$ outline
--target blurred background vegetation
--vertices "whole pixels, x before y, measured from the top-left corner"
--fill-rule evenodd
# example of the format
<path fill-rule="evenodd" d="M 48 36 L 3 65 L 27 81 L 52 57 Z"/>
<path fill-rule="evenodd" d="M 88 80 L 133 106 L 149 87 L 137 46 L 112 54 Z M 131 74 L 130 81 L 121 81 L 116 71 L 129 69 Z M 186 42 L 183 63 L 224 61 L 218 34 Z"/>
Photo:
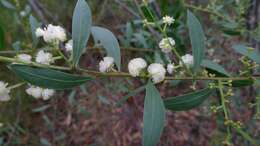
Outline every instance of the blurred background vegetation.
<path fill-rule="evenodd" d="M 102 145 L 111 146 L 131 146 L 140 145 L 142 121 L 143 93 L 127 95 L 128 93 L 140 87 L 145 82 L 127 79 L 112 79 L 100 79 L 76 89 L 57 93 L 55 97 L 48 102 L 38 101 L 24 94 L 24 88 L 16 91 L 10 103 L 0 103 L 0 123 L 4 123 L 0 130 L 0 145 L 9 146 L 37 146 L 41 145 L 48 146 L 98 146 Z M 244 43 L 259 49 L 260 30 L 259 25 L 260 15 L 259 0 L 158 0 L 150 5 L 159 19 L 167 14 L 175 18 L 176 22 L 168 32 L 176 41 L 177 49 L 183 54 L 191 51 L 186 26 L 186 12 L 189 8 L 199 17 L 207 37 L 207 57 L 224 66 L 229 72 L 238 73 L 241 65 L 236 61 L 240 56 L 232 51 L 231 46 L 238 43 Z M 44 25 L 50 23 L 63 26 L 67 31 L 71 33 L 71 21 L 76 0 L 0 0 L 0 38 L 2 30 L 4 35 L 4 45 L 0 46 L 1 50 L 0 55 L 12 56 L 21 51 L 28 51 L 32 53 L 32 33 L 29 18 L 31 14 Z M 140 56 L 152 61 L 161 62 L 166 62 L 170 59 L 160 52 L 157 44 L 162 37 L 156 29 L 144 27 L 139 13 L 135 1 L 131 0 L 87 0 L 93 12 L 93 24 L 104 26 L 116 34 L 123 49 L 128 48 L 138 49 L 142 52 L 131 52 L 123 51 L 123 64 L 127 63 L 129 58 Z M 223 120 L 222 116 L 211 112 L 209 107 L 219 102 L 217 98 L 213 97 L 210 101 L 205 102 L 204 105 L 188 112 L 168 113 L 168 122 L 159 146 L 220 146 L 225 136 L 225 131 L 222 124 Z M 260 102 L 256 97 L 259 93 L 259 88 L 248 87 L 237 91 L 230 105 L 232 112 L 233 119 L 241 121 L 245 126 L 245 131 L 256 139 L 260 140 L 260 123 L 256 116 L 260 110 L 249 104 Z M 160 87 L 161 95 L 178 95 L 189 90 L 188 82 L 175 81 L 167 83 Z M 88 52 L 82 59 L 82 65 L 91 68 L 97 68 L 97 63 L 104 52 Z M 1 63 L 0 79 L 12 83 L 19 82 L 3 63 Z M 250 146 L 251 144 L 236 133 L 233 133 L 234 146 Z M 123 102 L 123 106 L 117 106 L 119 101 Z M 40 43 L 37 48 L 44 46 Z M 122 98 L 128 98 L 124 102 Z"/>

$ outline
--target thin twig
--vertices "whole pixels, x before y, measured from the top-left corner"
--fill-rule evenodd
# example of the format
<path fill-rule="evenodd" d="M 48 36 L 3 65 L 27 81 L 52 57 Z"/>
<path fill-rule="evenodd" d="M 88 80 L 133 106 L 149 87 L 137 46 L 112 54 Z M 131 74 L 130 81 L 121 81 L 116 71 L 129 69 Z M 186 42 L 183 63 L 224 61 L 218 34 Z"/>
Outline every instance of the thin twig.
<path fill-rule="evenodd" d="M 219 80 L 224 81 L 233 80 L 231 81 L 240 80 L 253 80 L 260 79 L 260 76 L 258 75 L 254 75 L 250 77 L 202 77 L 198 76 L 194 77 L 173 77 L 169 76 L 164 79 L 166 80 Z M 34 62 L 26 62 L 18 60 L 14 58 L 12 58 L 0 56 L 0 62 L 19 63 L 24 65 L 33 66 L 31 67 L 49 68 L 64 71 L 73 71 L 73 68 L 68 67 L 64 67 L 52 65 L 47 65 L 41 64 Z M 104 73 L 92 70 L 82 69 L 77 69 L 77 70 L 79 73 L 91 75 L 97 77 L 129 77 L 133 78 L 129 73 L 123 72 L 114 72 Z M 150 78 L 150 76 L 144 75 L 137 78 L 146 78 L 146 79 Z"/>

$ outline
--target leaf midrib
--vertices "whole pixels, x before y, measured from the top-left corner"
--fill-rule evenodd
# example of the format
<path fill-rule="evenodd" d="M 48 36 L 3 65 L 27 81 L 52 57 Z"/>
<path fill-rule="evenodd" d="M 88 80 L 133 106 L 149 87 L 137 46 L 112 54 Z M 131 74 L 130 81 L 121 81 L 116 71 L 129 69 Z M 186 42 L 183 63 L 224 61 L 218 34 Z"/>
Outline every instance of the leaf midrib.
<path fill-rule="evenodd" d="M 195 100 L 200 99 L 205 96 L 212 92 L 210 89 L 208 92 L 207 90 L 204 94 L 202 93 L 201 95 L 197 96 L 194 97 L 196 98 L 190 98 L 190 99 L 177 102 L 173 103 L 170 103 L 167 105 L 170 106 L 178 104 L 181 104 L 194 101 Z M 168 101 L 169 103 L 170 100 L 169 98 L 169 100 L 165 100 L 166 103 Z M 171 99 L 171 100 L 175 100 L 173 99 Z"/>
<path fill-rule="evenodd" d="M 59 82 L 69 83 L 73 83 L 84 82 L 88 80 L 86 77 L 86 79 L 78 80 L 74 81 L 76 80 L 72 81 L 64 80 L 60 80 L 52 78 L 48 78 L 40 75 L 35 74 L 21 70 L 17 70 L 17 71 L 30 75 L 41 78 L 41 79 L 45 79 Z"/>

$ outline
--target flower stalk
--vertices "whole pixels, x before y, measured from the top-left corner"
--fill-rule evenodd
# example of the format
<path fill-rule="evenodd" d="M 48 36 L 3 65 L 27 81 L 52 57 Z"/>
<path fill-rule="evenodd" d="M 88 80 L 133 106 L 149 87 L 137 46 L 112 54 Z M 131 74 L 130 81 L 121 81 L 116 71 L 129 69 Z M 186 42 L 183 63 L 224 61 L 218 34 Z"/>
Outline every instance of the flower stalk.
<path fill-rule="evenodd" d="M 230 119 L 229 118 L 229 113 L 228 109 L 226 105 L 226 95 L 224 93 L 224 86 L 221 80 L 218 80 L 218 88 L 220 93 L 221 101 L 221 106 L 223 110 L 224 116 L 224 125 L 226 126 L 227 134 L 226 141 L 225 139 L 225 144 L 229 145 L 233 142 L 231 142 L 232 137 L 231 132 L 231 126 L 228 124 L 227 124 Z"/>
<path fill-rule="evenodd" d="M 223 81 L 219 80 L 218 81 L 217 87 L 218 89 L 220 94 L 221 100 L 221 109 L 223 110 L 224 118 L 224 125 L 226 126 L 227 134 L 225 141 L 223 143 L 227 145 L 232 145 L 232 135 L 231 130 L 233 129 L 237 132 L 244 138 L 249 141 L 249 142 L 255 146 L 257 145 L 257 143 L 249 134 L 242 130 L 241 125 L 242 125 L 239 121 L 237 122 L 234 121 L 229 118 L 229 110 L 227 106 L 228 100 L 225 98 L 232 95 L 231 91 L 229 89 L 227 93 L 224 93 L 224 85 Z"/>
<path fill-rule="evenodd" d="M 26 84 L 26 82 L 22 82 L 20 83 L 19 83 L 9 87 L 10 90 L 20 87 Z"/>

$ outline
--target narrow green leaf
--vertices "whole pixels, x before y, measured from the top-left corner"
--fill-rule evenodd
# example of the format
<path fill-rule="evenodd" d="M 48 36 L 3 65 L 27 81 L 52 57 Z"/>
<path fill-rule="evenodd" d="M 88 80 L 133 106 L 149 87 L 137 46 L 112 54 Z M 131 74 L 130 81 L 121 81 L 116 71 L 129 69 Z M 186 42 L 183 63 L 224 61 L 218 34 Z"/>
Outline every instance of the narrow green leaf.
<path fill-rule="evenodd" d="M 74 66 L 77 66 L 83 51 L 86 46 L 90 34 L 92 22 L 91 13 L 90 9 L 88 5 L 85 1 L 86 0 L 78 0 L 78 1 L 74 10 L 72 24 L 72 30 L 73 48 L 73 62 Z"/>
<path fill-rule="evenodd" d="M 8 67 L 13 71 L 14 71 L 17 76 L 33 85 L 34 85 L 46 88 L 60 90 L 65 89 L 69 89 L 80 85 L 83 84 L 88 81 L 92 80 L 93 78 L 89 76 L 85 77 L 83 77 L 66 73 L 51 69 L 43 68 L 36 68 L 24 65 L 17 64 L 13 64 Z"/>
<path fill-rule="evenodd" d="M 146 93 L 144 107 L 144 112 L 143 119 L 144 123 L 143 132 L 143 146 L 155 146 L 158 142 L 159 140 L 164 127 L 165 117 L 165 109 L 162 98 L 161 97 L 159 92 L 154 85 L 150 82 L 147 85 L 146 89 Z"/>
<path fill-rule="evenodd" d="M 254 61 L 259 64 L 260 64 L 260 55 L 258 51 L 256 50 L 251 50 L 250 47 L 248 47 L 242 44 L 238 44 L 240 45 L 235 45 L 231 47 L 234 49 L 234 50 L 242 55 L 246 56 Z"/>
<path fill-rule="evenodd" d="M 188 11 L 187 14 L 187 22 L 189 30 L 189 35 L 191 40 L 192 50 L 194 58 L 194 69 L 193 67 L 194 72 L 197 72 L 199 68 L 204 57 L 205 43 L 205 37 L 204 32 L 201 25 L 199 21 L 194 14 L 190 11 Z"/>
<path fill-rule="evenodd" d="M 165 107 L 170 110 L 175 111 L 184 111 L 189 110 L 198 106 L 204 102 L 213 92 L 215 90 L 207 88 L 206 88 L 201 90 L 187 94 L 176 97 L 171 97 L 164 100 Z"/>
<path fill-rule="evenodd" d="M 31 30 L 33 43 L 33 45 L 34 49 L 37 45 L 39 40 L 38 41 L 38 37 L 36 37 L 36 32 L 35 34 L 36 29 L 40 26 L 40 24 L 37 20 L 33 15 L 30 15 L 29 20 Z"/>
<path fill-rule="evenodd" d="M 153 22 L 154 21 L 153 18 L 154 14 L 151 14 L 149 11 L 147 6 L 143 5 L 140 7 L 142 12 L 144 16 L 147 20 L 149 22 Z"/>
<path fill-rule="evenodd" d="M 232 36 L 242 35 L 240 34 L 242 33 L 238 30 L 235 30 L 222 28 L 222 31 L 226 34 Z"/>
<path fill-rule="evenodd" d="M 211 72 L 209 73 L 213 73 L 217 75 L 221 76 L 225 75 L 223 76 L 230 76 L 230 75 L 223 67 L 216 63 L 212 61 L 208 60 L 203 60 L 201 64 L 201 66 L 206 68 Z"/>
<path fill-rule="evenodd" d="M 205 67 L 209 72 L 209 73 L 213 73 L 214 74 L 218 77 L 231 77 L 231 75 L 221 66 L 220 65 L 213 62 L 209 60 L 203 60 L 201 66 Z M 232 82 L 232 87 L 240 87 L 249 86 L 255 83 L 254 82 L 254 81 L 250 79 L 246 80 L 236 80 Z"/>
<path fill-rule="evenodd" d="M 6 0 L 2 0 L 0 1 L 3 6 L 8 9 L 15 10 L 15 6 L 13 4 Z"/>
<path fill-rule="evenodd" d="M 161 10 L 161 14 L 164 16 L 168 14 L 169 4 L 168 0 L 160 0 L 159 2 Z"/>
<path fill-rule="evenodd" d="M 5 45 L 5 37 L 4 30 L 1 26 L 0 24 L 0 49 L 3 49 Z"/>
<path fill-rule="evenodd" d="M 242 87 L 249 86 L 254 84 L 254 80 L 247 79 L 249 80 L 237 80 L 232 82 L 232 87 Z"/>
<path fill-rule="evenodd" d="M 105 48 L 108 55 L 109 56 L 114 58 L 115 59 L 115 63 L 119 70 L 121 69 L 121 54 L 120 47 L 118 41 L 112 32 L 104 28 L 95 26 L 91 28 L 91 31 L 94 39 L 96 43 L 100 42 L 103 47 Z"/>

